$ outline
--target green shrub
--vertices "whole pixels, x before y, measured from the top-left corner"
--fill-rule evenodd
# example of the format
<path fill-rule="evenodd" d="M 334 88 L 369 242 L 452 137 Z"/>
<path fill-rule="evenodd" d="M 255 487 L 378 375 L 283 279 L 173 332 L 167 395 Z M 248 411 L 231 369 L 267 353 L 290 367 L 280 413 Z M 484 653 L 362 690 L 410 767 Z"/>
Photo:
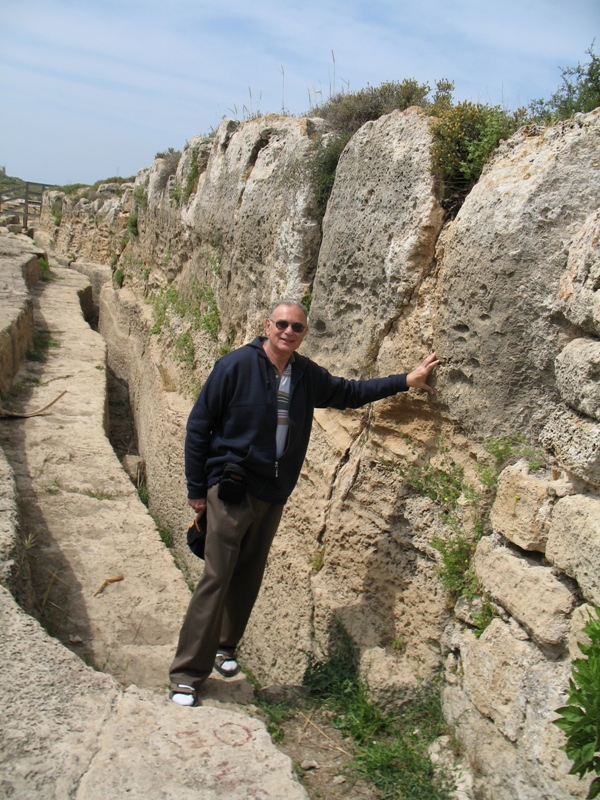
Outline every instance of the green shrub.
<path fill-rule="evenodd" d="M 590 58 L 588 63 L 583 65 L 579 64 L 575 67 L 561 68 L 562 78 L 562 84 L 548 101 L 540 100 L 533 101 L 530 106 L 531 113 L 535 118 L 550 122 L 560 119 L 566 119 L 578 112 L 587 113 L 600 106 L 600 57 L 593 52 L 593 45 L 586 52 Z"/>
<path fill-rule="evenodd" d="M 176 178 L 170 183 L 169 189 L 169 196 L 173 204 L 177 206 L 181 205 L 183 196 L 183 190 L 180 184 Z"/>
<path fill-rule="evenodd" d="M 578 775 L 580 779 L 590 773 L 600 776 L 600 606 L 594 606 L 595 616 L 590 613 L 588 621 L 582 630 L 591 640 L 589 644 L 578 643 L 579 648 L 586 658 L 580 658 L 573 661 L 567 704 L 556 711 L 561 717 L 553 722 L 567 735 L 567 742 L 563 748 L 569 758 L 573 763 L 570 773 Z M 595 777 L 591 784 L 587 798 L 590 800 L 600 795 L 600 777 Z"/>
<path fill-rule="evenodd" d="M 438 117 L 432 119 L 431 126 L 433 141 L 431 149 L 432 170 L 444 180 L 444 204 L 449 211 L 457 211 L 467 194 L 480 177 L 483 168 L 499 144 L 500 140 L 508 138 L 525 120 L 523 109 L 511 114 L 497 106 L 493 107 L 467 101 L 441 111 Z"/>
<path fill-rule="evenodd" d="M 316 216 L 321 220 L 324 216 L 329 198 L 333 187 L 338 162 L 343 150 L 351 137 L 350 132 L 344 132 L 323 137 L 316 141 L 312 147 L 307 166 L 307 173 L 313 193 Z"/>
<path fill-rule="evenodd" d="M 146 189 L 140 185 L 135 188 L 133 193 L 133 197 L 135 204 L 139 209 L 143 210 L 147 210 L 148 200 L 148 195 Z"/>
<path fill-rule="evenodd" d="M 307 317 L 309 316 L 312 302 L 312 296 L 310 292 L 306 292 L 303 296 L 300 301 L 304 307 L 306 311 Z"/>
<path fill-rule="evenodd" d="M 354 134 L 364 123 L 377 119 L 394 110 L 404 110 L 412 106 L 425 106 L 430 89 L 429 84 L 420 84 L 414 79 L 405 79 L 401 81 L 387 81 L 376 87 L 368 86 L 355 92 L 343 92 L 336 94 L 324 103 L 309 111 L 309 115 L 320 117 L 326 120 L 334 131 Z"/>
<path fill-rule="evenodd" d="M 124 268 L 121 266 L 114 272 L 113 277 L 114 282 L 117 287 L 120 288 L 123 286 L 124 278 Z"/>
<path fill-rule="evenodd" d="M 181 361 L 193 367 L 195 359 L 195 349 L 192 337 L 189 331 L 185 331 L 177 336 L 174 341 L 174 350 L 177 358 Z"/>
<path fill-rule="evenodd" d="M 41 257 L 42 258 L 38 258 L 38 263 L 40 267 L 41 277 L 42 281 L 47 281 L 51 280 L 50 267 L 49 263 L 45 258 Z"/>
<path fill-rule="evenodd" d="M 56 227 L 60 226 L 62 219 L 62 200 L 54 200 L 51 206 L 51 211 L 54 217 L 54 223 Z"/>
<path fill-rule="evenodd" d="M 139 236 L 138 227 L 138 213 L 134 213 L 129 216 L 127 225 L 127 229 L 130 234 L 135 237 Z"/>
<path fill-rule="evenodd" d="M 198 157 L 198 149 L 193 147 L 191 157 L 191 163 L 185 184 L 182 190 L 181 199 L 183 204 L 187 203 L 192 193 L 196 192 L 198 185 L 200 173 L 200 169 Z"/>
<path fill-rule="evenodd" d="M 476 544 L 459 531 L 455 536 L 441 537 L 437 536 L 432 538 L 431 545 L 442 555 L 442 563 L 438 568 L 438 574 L 443 585 L 454 597 L 463 596 L 474 597 L 477 593 L 477 581 L 470 567 L 470 563 Z"/>
<path fill-rule="evenodd" d="M 202 327 L 215 342 L 217 340 L 220 327 L 220 317 L 218 308 L 214 294 L 211 288 L 207 287 L 200 290 L 205 310 L 202 315 L 201 322 Z"/>

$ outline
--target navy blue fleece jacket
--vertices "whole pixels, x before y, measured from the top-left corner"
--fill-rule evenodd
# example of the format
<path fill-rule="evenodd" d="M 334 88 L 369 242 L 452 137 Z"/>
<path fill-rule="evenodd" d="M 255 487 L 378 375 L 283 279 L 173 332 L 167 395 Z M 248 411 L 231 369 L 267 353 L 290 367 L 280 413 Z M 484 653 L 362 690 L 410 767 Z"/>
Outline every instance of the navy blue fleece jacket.
<path fill-rule="evenodd" d="M 185 465 L 189 499 L 205 498 L 208 487 L 219 482 L 225 463 L 232 462 L 242 465 L 248 473 L 250 491 L 260 499 L 277 504 L 286 503 L 298 479 L 309 441 L 315 407 L 357 408 L 370 402 L 407 390 L 405 374 L 367 380 L 348 380 L 334 376 L 308 358 L 295 353 L 292 365 L 288 444 L 284 455 L 276 461 L 277 398 L 277 382 L 274 370 L 262 346 L 265 337 L 257 337 L 253 342 L 224 356 L 216 362 L 190 414 L 185 445 Z"/>

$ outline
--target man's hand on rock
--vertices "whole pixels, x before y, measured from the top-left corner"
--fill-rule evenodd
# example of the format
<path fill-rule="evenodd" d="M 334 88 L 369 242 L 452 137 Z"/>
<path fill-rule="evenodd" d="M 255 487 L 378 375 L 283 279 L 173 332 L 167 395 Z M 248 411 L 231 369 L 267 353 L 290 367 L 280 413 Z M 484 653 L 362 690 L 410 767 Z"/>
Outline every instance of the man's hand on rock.
<path fill-rule="evenodd" d="M 202 517 L 206 510 L 207 503 L 206 498 L 201 498 L 199 499 L 188 499 L 188 505 L 190 505 L 196 513 L 196 520 L 198 521 Z"/>
<path fill-rule="evenodd" d="M 427 384 L 427 379 L 432 371 L 438 366 L 440 362 L 437 358 L 435 352 L 427 357 L 419 366 L 407 374 L 406 381 L 408 387 L 420 389 L 432 394 L 434 393 L 433 388 Z"/>

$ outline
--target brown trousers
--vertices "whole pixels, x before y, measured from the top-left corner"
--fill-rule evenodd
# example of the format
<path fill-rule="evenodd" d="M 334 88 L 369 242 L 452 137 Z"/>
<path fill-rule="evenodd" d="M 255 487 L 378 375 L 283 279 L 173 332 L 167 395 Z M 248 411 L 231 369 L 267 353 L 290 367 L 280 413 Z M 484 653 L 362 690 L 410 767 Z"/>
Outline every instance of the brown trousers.
<path fill-rule="evenodd" d="M 224 503 L 217 498 L 218 485 L 210 488 L 207 497 L 207 535 L 205 549 L 205 569 L 192 597 L 181 629 L 176 654 L 170 669 L 171 684 L 185 684 L 197 688 L 211 674 L 217 650 L 233 655 L 246 627 L 260 588 L 270 548 L 281 518 L 283 507 L 262 501 L 248 493 L 239 505 Z"/>

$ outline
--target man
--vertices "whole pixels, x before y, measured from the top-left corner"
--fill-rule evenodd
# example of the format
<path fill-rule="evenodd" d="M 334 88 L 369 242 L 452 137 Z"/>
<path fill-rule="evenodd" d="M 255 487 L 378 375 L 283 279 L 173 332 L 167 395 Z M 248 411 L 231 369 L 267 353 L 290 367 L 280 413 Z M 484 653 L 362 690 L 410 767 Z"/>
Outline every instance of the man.
<path fill-rule="evenodd" d="M 426 379 L 439 363 L 434 352 L 410 373 L 378 379 L 354 381 L 332 376 L 328 371 L 297 352 L 308 331 L 305 307 L 293 299 L 276 302 L 266 321 L 266 337 L 260 337 L 217 361 L 188 419 L 185 452 L 188 503 L 200 518 L 206 513 L 205 569 L 190 602 L 180 634 L 177 651 L 170 670 L 172 700 L 180 705 L 197 705 L 197 690 L 214 668 L 227 677 L 238 672 L 235 651 L 245 629 L 260 588 L 269 550 L 286 502 L 297 481 L 307 449 L 315 407 L 355 408 L 413 387 L 432 393 Z"/>

